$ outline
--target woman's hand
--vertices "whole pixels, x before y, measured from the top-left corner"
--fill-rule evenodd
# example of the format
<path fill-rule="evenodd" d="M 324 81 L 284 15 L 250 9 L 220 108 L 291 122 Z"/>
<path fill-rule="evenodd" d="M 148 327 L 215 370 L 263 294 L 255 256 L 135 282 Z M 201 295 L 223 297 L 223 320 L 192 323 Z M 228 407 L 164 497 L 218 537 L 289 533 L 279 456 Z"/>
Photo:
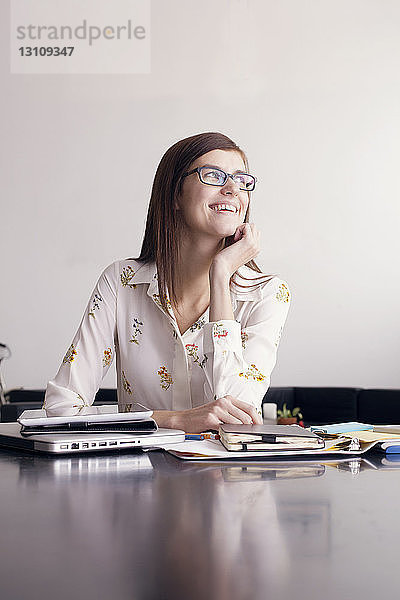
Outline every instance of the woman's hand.
<path fill-rule="evenodd" d="M 212 429 L 217 430 L 221 423 L 240 424 L 263 424 L 261 416 L 257 412 L 255 407 L 234 397 L 228 395 L 211 402 L 195 408 L 181 411 L 155 411 L 153 416 L 160 427 L 167 427 L 181 429 L 187 432 L 198 433 Z"/>
<path fill-rule="evenodd" d="M 212 266 L 212 270 L 216 268 L 225 272 L 229 278 L 240 267 L 256 257 L 260 251 L 260 233 L 254 223 L 244 223 L 237 227 L 234 235 L 232 244 L 219 252 L 214 258 Z"/>

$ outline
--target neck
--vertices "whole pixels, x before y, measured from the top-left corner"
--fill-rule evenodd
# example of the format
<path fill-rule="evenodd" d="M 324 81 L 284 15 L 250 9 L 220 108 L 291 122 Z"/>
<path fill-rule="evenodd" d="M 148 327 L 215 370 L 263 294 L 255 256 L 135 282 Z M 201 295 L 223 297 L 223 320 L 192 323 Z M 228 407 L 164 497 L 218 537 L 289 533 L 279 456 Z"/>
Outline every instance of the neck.
<path fill-rule="evenodd" d="M 215 237 L 209 238 L 206 242 L 202 238 L 201 243 L 192 235 L 190 239 L 185 238 L 181 241 L 180 252 L 180 256 L 175 287 L 178 303 L 178 305 L 184 305 L 190 303 L 191 306 L 196 306 L 204 308 L 209 305 L 210 297 L 210 289 L 209 276 L 210 268 L 215 256 L 222 248 L 223 240 L 216 241 Z"/>

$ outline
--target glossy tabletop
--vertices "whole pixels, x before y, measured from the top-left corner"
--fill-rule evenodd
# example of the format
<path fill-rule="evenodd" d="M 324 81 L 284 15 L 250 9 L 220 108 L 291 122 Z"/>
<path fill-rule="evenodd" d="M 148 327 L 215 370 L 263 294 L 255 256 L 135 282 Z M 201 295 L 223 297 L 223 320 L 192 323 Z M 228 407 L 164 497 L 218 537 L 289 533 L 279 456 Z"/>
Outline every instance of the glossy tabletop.
<path fill-rule="evenodd" d="M 0 514 L 1 551 L 0 572 L 1 598 L 5 600 L 46 599 L 126 600 L 157 599 L 311 599 L 374 599 L 385 596 L 395 598 L 400 594 L 399 532 L 400 462 L 390 463 L 381 457 L 329 463 L 185 463 L 161 451 L 61 457 L 41 456 L 9 450 L 0 450 L 1 509 Z"/>

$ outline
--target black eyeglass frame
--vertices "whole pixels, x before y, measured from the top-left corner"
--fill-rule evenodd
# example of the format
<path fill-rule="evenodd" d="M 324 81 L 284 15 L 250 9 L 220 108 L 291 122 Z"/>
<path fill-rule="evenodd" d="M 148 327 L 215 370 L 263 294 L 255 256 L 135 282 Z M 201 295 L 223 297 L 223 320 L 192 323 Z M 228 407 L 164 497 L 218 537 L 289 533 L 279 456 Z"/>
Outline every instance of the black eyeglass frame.
<path fill-rule="evenodd" d="M 183 174 L 182 177 L 183 178 L 197 172 L 200 182 L 206 185 L 216 186 L 217 187 L 221 187 L 226 184 L 229 176 L 235 184 L 236 183 L 233 178 L 237 175 L 245 175 L 250 176 L 254 180 L 254 184 L 251 189 L 245 188 L 238 188 L 242 191 L 251 192 L 249 191 L 254 191 L 257 181 L 256 177 L 248 173 L 240 171 L 232 174 L 227 173 L 221 169 L 216 167 L 209 167 L 205 166 L 195 168 L 190 171 Z M 222 184 L 217 184 L 206 182 L 202 179 L 201 174 L 201 169 L 205 168 L 212 168 L 221 172 L 225 174 L 226 178 Z"/>

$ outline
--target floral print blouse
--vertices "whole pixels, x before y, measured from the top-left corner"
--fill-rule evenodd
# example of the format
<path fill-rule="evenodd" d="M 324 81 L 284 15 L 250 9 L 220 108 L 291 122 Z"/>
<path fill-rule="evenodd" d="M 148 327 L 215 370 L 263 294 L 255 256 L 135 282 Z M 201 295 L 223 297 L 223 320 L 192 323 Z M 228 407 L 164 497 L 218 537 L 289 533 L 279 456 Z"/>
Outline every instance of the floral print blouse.
<path fill-rule="evenodd" d="M 115 358 L 117 373 L 119 411 L 129 411 L 135 401 L 153 409 L 183 410 L 196 407 L 226 395 L 230 395 L 254 405 L 261 414 L 261 403 L 270 383 L 270 376 L 276 362 L 277 349 L 290 304 L 290 294 L 287 283 L 275 276 L 268 281 L 247 289 L 231 285 L 231 297 L 234 319 L 209 322 L 209 309 L 181 335 L 168 299 L 168 313 L 162 309 L 158 292 L 157 271 L 154 263 L 145 264 L 131 259 L 114 262 L 104 270 L 94 289 L 80 325 L 54 379 L 48 383 L 44 405 L 49 415 L 75 414 L 92 403 L 103 378 Z M 244 266 L 238 271 L 248 278 L 260 275 Z M 241 284 L 248 286 L 251 282 L 237 278 Z"/>

